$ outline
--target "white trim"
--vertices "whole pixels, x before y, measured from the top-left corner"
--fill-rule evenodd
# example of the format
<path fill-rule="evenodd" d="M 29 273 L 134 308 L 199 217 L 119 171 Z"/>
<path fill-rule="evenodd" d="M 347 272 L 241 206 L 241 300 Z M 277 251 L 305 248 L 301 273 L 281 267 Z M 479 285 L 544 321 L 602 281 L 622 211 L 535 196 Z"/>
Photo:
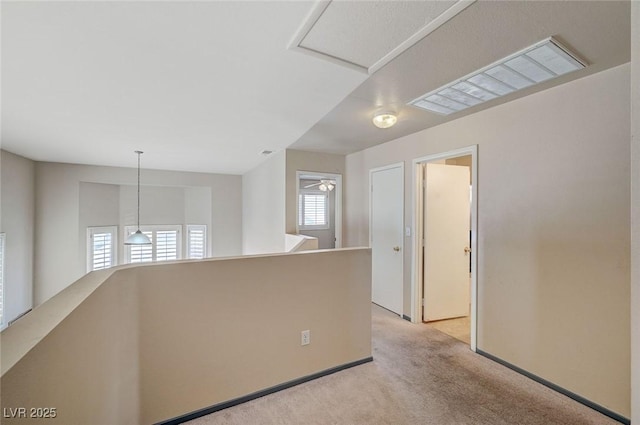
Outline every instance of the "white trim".
<path fill-rule="evenodd" d="M 367 68 L 361 66 L 344 60 L 330 55 L 313 50 L 300 46 L 292 46 L 290 50 L 320 59 L 352 70 L 362 74 L 369 75 Z"/>
<path fill-rule="evenodd" d="M 335 56 L 301 46 L 304 39 L 313 28 L 333 0 L 318 0 L 300 26 L 287 46 L 287 49 L 312 56 L 350 69 L 364 74 L 371 75 L 383 67 L 422 39 L 468 7 L 473 4 L 476 0 L 459 0 L 453 5 L 433 20 L 428 22 L 409 37 L 381 58 L 368 67 L 363 66 Z"/>
<path fill-rule="evenodd" d="M 477 251 L 478 213 L 478 145 L 473 145 L 468 147 L 421 157 L 413 160 L 413 196 L 413 211 L 412 215 L 413 227 L 413 249 L 411 273 L 412 300 L 411 317 L 413 323 L 422 323 L 422 306 L 423 290 L 420 278 L 420 272 L 422 265 L 422 259 L 419 254 L 422 250 L 421 229 L 422 225 L 417 218 L 422 217 L 422 191 L 423 183 L 416 170 L 424 163 L 467 155 L 472 155 L 472 167 L 471 171 L 472 185 L 471 220 L 471 318 L 470 349 L 475 352 L 477 348 L 478 287 L 477 270 Z"/>
<path fill-rule="evenodd" d="M 287 46 L 287 49 L 333 63 L 366 75 L 368 74 L 367 68 L 362 66 L 331 55 L 307 48 L 300 45 L 311 30 L 315 25 L 330 4 L 332 0 L 318 0 L 300 26 Z"/>
<path fill-rule="evenodd" d="M 299 48 L 299 45 L 315 25 L 331 2 L 331 0 L 318 0 L 312 8 L 288 44 L 286 49 L 294 49 Z"/>
<path fill-rule="evenodd" d="M 343 234 L 342 236 L 343 220 L 343 213 L 342 209 L 343 205 L 343 187 L 342 183 L 343 179 L 342 174 L 328 173 L 316 171 L 312 171 L 296 170 L 296 184 L 295 213 L 296 233 L 299 234 L 300 230 L 298 220 L 299 210 L 298 212 L 300 189 L 299 184 L 301 176 L 307 176 L 317 178 L 325 178 L 335 180 L 336 184 L 334 189 L 335 193 L 335 203 L 334 207 L 335 221 L 335 249 L 342 248 Z"/>
<path fill-rule="evenodd" d="M 472 5 L 477 0 L 460 0 L 433 20 L 428 22 L 412 35 L 372 65 L 368 69 L 369 75 L 373 74 L 418 42 L 441 26 L 468 7 Z"/>

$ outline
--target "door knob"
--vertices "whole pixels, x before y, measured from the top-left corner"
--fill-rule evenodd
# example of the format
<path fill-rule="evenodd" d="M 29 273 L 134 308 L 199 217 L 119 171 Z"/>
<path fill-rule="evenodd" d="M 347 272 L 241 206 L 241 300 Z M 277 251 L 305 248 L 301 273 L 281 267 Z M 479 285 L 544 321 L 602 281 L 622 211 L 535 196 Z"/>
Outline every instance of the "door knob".
<path fill-rule="evenodd" d="M 470 251 L 472 250 L 468 247 L 465 247 L 464 250 L 465 254 L 472 252 Z"/>
<path fill-rule="evenodd" d="M 400 247 L 398 246 L 396 246 L 392 249 L 397 252 L 400 251 Z"/>

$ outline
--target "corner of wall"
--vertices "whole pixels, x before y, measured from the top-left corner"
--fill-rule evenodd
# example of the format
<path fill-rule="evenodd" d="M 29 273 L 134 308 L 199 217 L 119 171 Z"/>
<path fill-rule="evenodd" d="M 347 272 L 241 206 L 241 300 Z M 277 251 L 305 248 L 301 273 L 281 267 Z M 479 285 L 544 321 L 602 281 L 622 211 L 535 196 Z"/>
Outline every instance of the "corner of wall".
<path fill-rule="evenodd" d="M 5 297 L 3 316 L 4 324 L 30 309 L 34 304 L 34 280 L 35 214 L 36 193 L 35 182 L 35 169 L 36 163 L 30 159 L 2 150 L 0 159 L 1 163 L 0 190 L 1 201 L 0 216 L 2 221 L 0 230 L 6 234 L 5 247 L 5 271 L 4 288 L 5 294 L 10 294 L 9 303 Z"/>
<path fill-rule="evenodd" d="M 631 349 L 632 353 L 631 360 L 631 422 L 635 425 L 640 424 L 640 117 L 640 1 L 631 1 L 631 122 L 631 236 Z"/>
<path fill-rule="evenodd" d="M 287 155 L 285 150 L 275 153 L 269 158 L 242 176 L 242 254 L 255 254 L 279 252 L 283 252 L 285 247 L 285 225 L 286 159 Z"/>

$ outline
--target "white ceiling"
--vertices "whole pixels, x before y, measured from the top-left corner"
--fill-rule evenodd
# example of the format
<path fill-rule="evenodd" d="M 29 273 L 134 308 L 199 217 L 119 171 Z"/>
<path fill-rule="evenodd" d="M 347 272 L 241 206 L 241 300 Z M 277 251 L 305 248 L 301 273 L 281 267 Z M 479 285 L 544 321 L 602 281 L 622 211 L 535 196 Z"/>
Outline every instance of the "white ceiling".
<path fill-rule="evenodd" d="M 360 72 L 286 48 L 314 10 L 314 2 L 287 1 L 229 2 L 216 1 L 104 2 L 2 2 L 2 133 L 2 148 L 35 160 L 121 166 L 136 166 L 135 149 L 143 149 L 142 167 L 149 168 L 242 174 L 266 158 L 259 153 L 266 149 L 277 151 L 287 147 L 338 153 L 353 152 L 629 61 L 630 51 L 629 1 L 527 1 L 497 2 L 480 0 L 470 5 L 370 77 Z M 405 106 L 408 101 L 549 36 L 554 36 L 591 64 L 584 70 L 447 117 Z M 365 65 L 392 47 L 453 2 L 331 3 L 306 40 L 311 46 Z M 391 129 L 379 130 L 370 123 L 373 113 L 380 108 L 399 111 L 399 123 Z M 342 12 L 357 18 L 343 20 Z"/>
<path fill-rule="evenodd" d="M 262 150 L 282 150 L 295 141 L 367 77 L 354 71 L 287 50 L 286 46 L 312 6 L 310 2 L 2 2 L 2 148 L 36 160 L 121 166 L 136 166 L 135 149 L 146 151 L 141 160 L 144 168 L 183 170 L 240 174 L 252 168 L 264 159 Z"/>
<path fill-rule="evenodd" d="M 630 61 L 630 1 L 489 1 L 478 0 L 371 76 L 290 147 L 297 149 L 345 154 L 357 151 L 468 115 Z M 552 36 L 589 64 L 584 69 L 447 116 L 432 113 L 408 106 L 407 102 L 544 39 Z M 378 129 L 371 124 L 372 117 L 377 110 L 392 110 L 398 113 L 398 123 L 390 129 Z"/>

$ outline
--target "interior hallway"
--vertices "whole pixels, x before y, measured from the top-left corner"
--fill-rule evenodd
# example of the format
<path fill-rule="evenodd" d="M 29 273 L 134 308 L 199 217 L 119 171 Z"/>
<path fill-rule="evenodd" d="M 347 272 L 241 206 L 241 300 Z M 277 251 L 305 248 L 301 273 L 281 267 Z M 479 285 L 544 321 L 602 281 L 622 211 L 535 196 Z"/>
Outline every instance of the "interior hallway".
<path fill-rule="evenodd" d="M 453 425 L 470 424 L 505 425 L 520 424 L 561 425 L 618 424 L 611 419 L 469 350 L 468 345 L 427 325 L 414 325 L 373 304 L 373 352 L 374 362 L 359 366 L 191 421 L 192 425 L 231 424 L 336 424 Z M 269 359 L 265 359 L 265 368 L 269 368 Z"/>

